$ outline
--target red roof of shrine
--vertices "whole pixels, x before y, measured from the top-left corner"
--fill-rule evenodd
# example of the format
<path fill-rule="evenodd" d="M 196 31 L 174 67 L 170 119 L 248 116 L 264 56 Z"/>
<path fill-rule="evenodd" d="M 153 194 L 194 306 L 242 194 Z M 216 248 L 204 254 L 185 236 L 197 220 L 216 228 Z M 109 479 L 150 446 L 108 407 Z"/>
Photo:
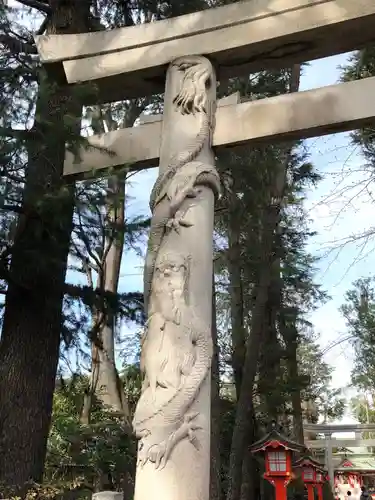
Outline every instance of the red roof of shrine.
<path fill-rule="evenodd" d="M 305 446 L 291 440 L 290 440 L 278 432 L 274 428 L 267 435 L 250 446 L 249 449 L 252 453 L 263 452 L 268 448 L 283 448 L 287 450 L 299 452 L 306 450 Z"/>
<path fill-rule="evenodd" d="M 321 463 L 315 460 L 309 456 L 304 456 L 299 459 L 293 464 L 293 467 L 313 467 L 321 472 L 326 472 Z"/>
<path fill-rule="evenodd" d="M 346 459 L 345 461 L 344 459 L 344 462 L 340 464 L 340 467 L 349 467 L 353 468 L 354 466 L 352 462 Z"/>

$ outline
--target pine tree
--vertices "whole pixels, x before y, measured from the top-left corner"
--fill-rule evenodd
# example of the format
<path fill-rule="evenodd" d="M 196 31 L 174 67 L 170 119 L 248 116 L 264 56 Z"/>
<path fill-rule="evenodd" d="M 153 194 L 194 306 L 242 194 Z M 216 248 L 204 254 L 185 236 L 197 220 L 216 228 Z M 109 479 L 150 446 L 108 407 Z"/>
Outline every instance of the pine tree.
<path fill-rule="evenodd" d="M 374 277 L 367 277 L 356 280 L 353 284 L 353 288 L 345 294 L 345 302 L 340 309 L 345 319 L 349 335 L 355 352 L 354 365 L 352 375 L 352 382 L 359 390 L 368 390 L 372 391 L 375 381 L 375 320 L 375 281 Z"/>
<path fill-rule="evenodd" d="M 2 113 L 3 126 L 2 141 L 12 140 L 22 164 L 16 166 L 11 155 L 6 158 L 2 173 L 4 177 L 9 179 L 7 164 L 19 169 L 20 183 L 24 185 L 21 198 L 14 203 L 18 208 L 19 216 L 12 237 L 10 262 L 2 260 L 1 277 L 7 284 L 0 351 L 0 481 L 20 488 L 29 480 L 41 481 L 52 406 L 52 401 L 59 350 L 66 265 L 69 250 L 74 202 L 74 189 L 63 180 L 62 175 L 66 143 L 71 135 L 79 132 L 81 107 L 74 92 L 65 86 L 54 83 L 45 72 L 38 67 L 31 35 L 22 29 L 16 35 L 1 35 L 5 52 L 2 62 L 2 77 L 6 91 L 1 107 L 10 110 L 12 105 L 24 110 L 24 87 L 35 93 L 38 85 L 35 107 L 35 119 L 31 129 L 27 121 L 22 122 L 27 128 L 19 132 L 12 128 L 14 117 Z M 57 0 L 48 4 L 41 2 L 35 3 L 41 12 L 47 15 L 40 29 L 49 33 L 71 33 L 90 30 L 90 3 L 84 0 L 78 6 Z M 3 18 L 3 27 L 11 23 L 13 8 L 7 8 L 8 17 Z M 27 112 L 31 118 L 32 101 L 26 101 Z M 19 100 L 12 94 L 13 90 L 21 92 Z"/>
<path fill-rule="evenodd" d="M 107 376 L 105 384 L 108 395 L 115 398 L 114 404 L 124 413 L 123 392 L 113 359 L 114 327 L 120 317 L 143 319 L 139 314 L 142 297 L 138 294 L 116 294 L 124 236 L 125 175 L 114 175 L 104 182 L 76 184 L 62 178 L 65 144 L 75 152 L 84 141 L 79 138 L 82 94 L 90 92 L 89 87 L 75 91 L 54 80 L 39 65 L 32 33 L 15 21 L 21 10 L 1 5 L 0 19 L 2 30 L 0 42 L 6 50 L 0 62 L 2 83 L 7 90 L 1 101 L 1 119 L 0 140 L 3 147 L 1 154 L 1 222 L 2 252 L 0 256 L 0 270 L 1 288 L 6 298 L 3 314 L 3 329 L 0 347 L 0 394 L 2 405 L 0 412 L 0 480 L 9 485 L 21 486 L 27 480 L 41 481 L 61 336 L 68 351 L 72 346 L 81 349 L 82 334 L 87 333 L 91 338 L 94 354 Z M 159 3 L 151 2 L 140 3 L 135 7 L 124 2 L 83 0 L 77 4 L 70 0 L 32 1 L 22 0 L 28 21 L 35 16 L 40 23 L 37 33 L 72 33 L 130 25 L 208 7 L 204 2 Z M 65 278 L 69 249 L 81 262 L 80 267 L 89 274 L 96 260 L 93 256 L 96 251 L 102 268 L 96 271 L 99 286 L 65 284 Z M 93 198 L 105 212 L 99 215 L 106 227 L 97 219 L 105 233 L 104 247 L 98 249 L 90 240 L 84 252 L 80 251 L 90 239 L 80 225 L 85 218 L 85 231 L 91 223 L 91 237 L 99 227 L 90 220 Z M 123 102 L 118 108 L 117 116 L 123 115 L 123 126 L 130 125 L 149 102 L 142 100 L 136 103 Z M 141 229 L 146 225 L 135 220 L 133 225 Z M 99 113 L 106 113 L 109 107 L 98 109 Z M 77 303 L 81 308 L 81 314 L 76 314 Z M 70 246 L 72 229 L 74 229 L 72 247 Z M 104 359 L 110 350 L 109 363 Z M 28 448 L 21 447 L 20 442 L 27 443 Z M 74 335 L 73 330 L 79 330 L 79 335 Z M 18 398 L 20 405 L 13 404 Z"/>
<path fill-rule="evenodd" d="M 217 209 L 217 257 L 216 262 L 218 299 L 217 305 L 222 367 L 228 377 L 233 372 L 235 406 L 229 411 L 237 411 L 237 421 L 234 425 L 230 469 L 227 471 L 227 449 L 222 454 L 222 467 L 231 482 L 223 485 L 228 498 L 236 499 L 258 496 L 260 491 L 259 466 L 243 450 L 256 439 L 260 438 L 271 418 L 277 418 L 285 427 L 286 431 L 303 441 L 301 400 L 304 390 L 310 383 L 299 370 L 299 346 L 304 337 L 305 314 L 326 297 L 313 282 L 314 259 L 305 252 L 306 242 L 311 235 L 306 222 L 306 215 L 303 211 L 304 190 L 320 181 L 299 142 L 285 145 L 270 145 L 263 148 L 237 148 L 218 157 L 218 166 L 225 176 L 230 167 L 232 176 L 230 188 Z M 232 79 L 226 93 L 239 90 L 244 99 L 256 99 L 298 90 L 299 68 L 291 70 L 261 72 L 246 79 Z"/>

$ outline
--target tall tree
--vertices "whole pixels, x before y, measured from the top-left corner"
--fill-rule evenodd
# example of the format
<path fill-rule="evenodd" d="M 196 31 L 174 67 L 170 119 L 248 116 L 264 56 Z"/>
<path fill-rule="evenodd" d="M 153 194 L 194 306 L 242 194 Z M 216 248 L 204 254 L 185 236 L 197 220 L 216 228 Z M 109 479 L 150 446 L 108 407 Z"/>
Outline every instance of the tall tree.
<path fill-rule="evenodd" d="M 253 409 L 252 392 L 256 376 L 260 349 L 265 323 L 266 306 L 269 296 L 269 287 L 271 283 L 272 275 L 271 271 L 275 260 L 275 236 L 279 225 L 281 205 L 284 199 L 287 179 L 287 173 L 291 152 L 290 146 L 282 152 L 278 167 L 272 172 L 268 189 L 268 202 L 265 206 L 260 221 L 261 230 L 259 237 L 261 244 L 261 252 L 258 267 L 258 275 L 254 291 L 254 303 L 251 314 L 251 332 L 247 340 L 240 394 L 237 405 L 236 418 L 233 434 L 230 456 L 229 476 L 230 476 L 227 500 L 239 500 L 243 483 L 242 472 L 243 463 L 245 456 L 246 443 L 251 442 L 252 424 L 251 416 Z M 289 91 L 294 92 L 298 90 L 300 74 L 300 65 L 293 67 L 289 77 Z"/>
<path fill-rule="evenodd" d="M 373 276 L 356 280 L 353 284 L 353 288 L 345 294 L 345 302 L 340 309 L 345 319 L 348 330 L 355 353 L 354 364 L 352 374 L 352 382 L 359 390 L 373 390 L 375 382 L 375 280 Z"/>
<path fill-rule="evenodd" d="M 25 59 L 25 52 L 31 54 L 36 52 L 29 35 L 26 43 L 22 33 L 18 36 L 9 34 L 2 41 L 9 60 L 22 60 L 18 67 L 18 77 L 27 84 L 31 72 L 39 84 L 34 123 L 31 129 L 24 131 L 23 136 L 26 158 L 23 199 L 13 242 L 9 268 L 2 269 L 2 278 L 6 280 L 8 286 L 6 295 L 0 351 L 0 482 L 20 487 L 29 480 L 41 481 L 42 477 L 51 412 L 56 370 L 58 361 L 66 267 L 71 235 L 74 200 L 74 187 L 67 184 L 62 176 L 66 144 L 73 133 L 79 132 L 81 107 L 73 91 L 65 85 L 54 83 L 44 71 L 32 65 L 34 58 Z M 88 31 L 90 27 L 90 1 L 84 0 L 78 3 L 65 0 L 54 0 L 48 4 L 42 1 L 32 2 L 46 17 L 40 30 L 49 33 L 74 33 Z M 10 137 L 14 135 L 13 129 L 7 128 L 1 135 Z M 23 80 L 23 69 L 27 75 Z M 14 83 L 6 82 L 6 87 Z"/>
<path fill-rule="evenodd" d="M 8 182 L 11 178 L 10 165 L 14 166 L 14 150 L 21 150 L 18 163 L 25 162 L 25 168 L 19 165 L 18 182 L 23 201 L 10 204 L 2 203 L 2 208 L 21 214 L 16 227 L 7 237 L 10 243 L 1 255 L 1 279 L 6 296 L 0 352 L 0 396 L 1 400 L 0 421 L 0 481 L 10 484 L 20 485 L 28 479 L 41 480 L 51 411 L 53 391 L 59 352 L 60 334 L 68 334 L 63 321 L 62 308 L 64 292 L 70 291 L 73 299 L 79 299 L 102 317 L 104 312 L 97 307 L 112 298 L 117 287 L 122 242 L 105 247 L 108 251 L 100 278 L 100 285 L 92 295 L 90 287 L 65 286 L 66 265 L 69 249 L 74 203 L 74 186 L 68 184 L 62 179 L 65 143 L 75 149 L 76 137 L 79 133 L 81 113 L 80 96 L 63 83 L 54 81 L 39 67 L 31 33 L 23 28 L 11 34 L 12 16 L 17 9 L 1 5 L 1 23 L 5 33 L 0 40 L 6 51 L 0 76 L 9 90 L 1 102 L 2 115 L 1 142 L 7 146 L 7 154 L 2 154 L 2 173 Z M 70 0 L 33 1 L 19 0 L 27 9 L 31 20 L 30 9 L 38 13 L 41 23 L 38 33 L 77 33 L 161 18 L 174 14 L 166 3 L 146 2 L 138 5 L 136 9 L 125 2 L 84 0 L 77 3 Z M 102 356 L 101 367 L 107 366 L 107 386 L 111 386 L 110 396 L 116 398 L 115 405 L 120 405 L 120 394 L 113 359 L 113 313 L 107 308 L 99 333 L 102 349 L 97 349 L 97 360 L 104 351 L 111 351 L 110 362 Z M 29 121 L 24 122 L 26 130 L 15 129 L 14 124 L 20 125 L 18 118 L 11 112 L 16 103 L 27 108 Z M 35 111 L 30 96 L 20 96 L 22 89 L 28 84 L 35 93 L 38 85 L 38 96 Z M 198 2 L 186 2 L 172 7 L 187 12 L 205 5 Z M 109 182 L 109 190 L 114 191 L 119 199 L 124 188 L 124 182 L 117 183 L 113 177 Z M 113 221 L 119 211 L 111 204 L 106 215 L 112 227 L 121 220 Z M 71 307 L 68 322 L 77 324 Z M 14 99 L 14 89 L 17 85 L 18 95 Z M 106 244 L 112 238 L 107 231 Z M 35 114 L 34 125 L 30 126 Z"/>
<path fill-rule="evenodd" d="M 85 272 L 90 288 L 117 295 L 126 231 L 133 230 L 136 224 L 127 224 L 125 217 L 127 167 L 114 173 L 94 187 L 94 191 L 99 195 L 91 210 L 87 211 L 87 203 L 83 205 L 83 213 L 78 213 L 79 229 L 77 236 L 81 242 L 74 244 L 75 256 L 82 261 L 82 270 Z M 121 416 L 129 433 L 130 429 L 130 413 L 116 365 L 115 354 L 116 326 L 119 322 L 114 308 L 106 308 L 93 304 L 91 309 L 92 317 L 92 325 L 90 333 L 91 343 L 91 380 L 82 411 L 82 422 L 89 422 L 92 398 L 95 393 L 109 410 Z M 121 109 L 121 126 L 132 126 L 148 102 L 144 99 L 139 99 L 112 106 L 90 108 L 91 128 L 97 134 L 116 129 L 118 125 L 117 116 Z M 93 222 L 96 229 L 90 239 L 87 235 L 82 222 L 87 219 Z M 140 221 L 138 229 L 142 229 L 148 221 Z M 100 198 L 103 205 L 97 206 Z M 96 275 L 96 283 L 93 282 Z"/>

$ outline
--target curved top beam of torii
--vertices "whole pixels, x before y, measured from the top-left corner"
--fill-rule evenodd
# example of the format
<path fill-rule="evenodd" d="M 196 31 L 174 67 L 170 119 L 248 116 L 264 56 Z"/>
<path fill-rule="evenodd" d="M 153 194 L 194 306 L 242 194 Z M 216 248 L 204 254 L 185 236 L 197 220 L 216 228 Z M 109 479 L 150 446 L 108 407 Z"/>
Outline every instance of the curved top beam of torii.
<path fill-rule="evenodd" d="M 224 79 L 270 67 L 285 67 L 292 64 L 361 48 L 374 42 L 375 4 L 374 0 L 251 0 L 146 24 L 112 30 L 73 35 L 44 35 L 36 37 L 36 44 L 42 61 L 51 71 L 58 70 L 55 74 L 64 74 L 68 83 L 91 81 L 98 85 L 98 100 L 104 102 L 144 96 L 164 91 L 165 70 L 171 60 L 186 55 L 205 54 L 217 65 L 220 78 Z"/>

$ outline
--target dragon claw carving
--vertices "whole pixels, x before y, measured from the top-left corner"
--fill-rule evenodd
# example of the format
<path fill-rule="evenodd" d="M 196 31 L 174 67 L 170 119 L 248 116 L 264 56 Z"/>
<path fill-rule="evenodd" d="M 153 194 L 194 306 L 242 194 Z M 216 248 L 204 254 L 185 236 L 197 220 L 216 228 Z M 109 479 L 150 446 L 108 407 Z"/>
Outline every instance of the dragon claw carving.
<path fill-rule="evenodd" d="M 186 216 L 186 212 L 188 211 L 177 211 L 174 217 L 169 219 L 165 226 L 169 229 L 176 231 L 179 235 L 180 231 L 180 227 L 190 227 L 194 224 L 193 223 L 185 218 Z M 193 204 L 189 206 L 189 209 L 196 205 L 194 204 Z"/>
<path fill-rule="evenodd" d="M 169 230 L 173 230 L 178 233 L 180 232 L 180 222 L 179 218 L 175 217 L 170 219 L 167 221 L 166 226 Z"/>
<path fill-rule="evenodd" d="M 149 461 L 155 464 L 155 469 L 162 470 L 165 466 L 167 461 L 176 445 L 187 436 L 188 439 L 196 449 L 199 449 L 199 441 L 195 433 L 195 431 L 202 429 L 202 426 L 192 421 L 200 414 L 197 412 L 193 412 L 185 415 L 180 426 L 175 425 L 175 429 L 172 433 L 168 428 L 169 433 L 161 431 L 161 434 L 169 434 L 164 439 L 159 437 L 159 442 L 155 443 L 155 435 L 153 439 L 152 433 L 148 431 L 143 431 L 138 453 L 138 463 L 142 466 L 146 464 Z"/>

